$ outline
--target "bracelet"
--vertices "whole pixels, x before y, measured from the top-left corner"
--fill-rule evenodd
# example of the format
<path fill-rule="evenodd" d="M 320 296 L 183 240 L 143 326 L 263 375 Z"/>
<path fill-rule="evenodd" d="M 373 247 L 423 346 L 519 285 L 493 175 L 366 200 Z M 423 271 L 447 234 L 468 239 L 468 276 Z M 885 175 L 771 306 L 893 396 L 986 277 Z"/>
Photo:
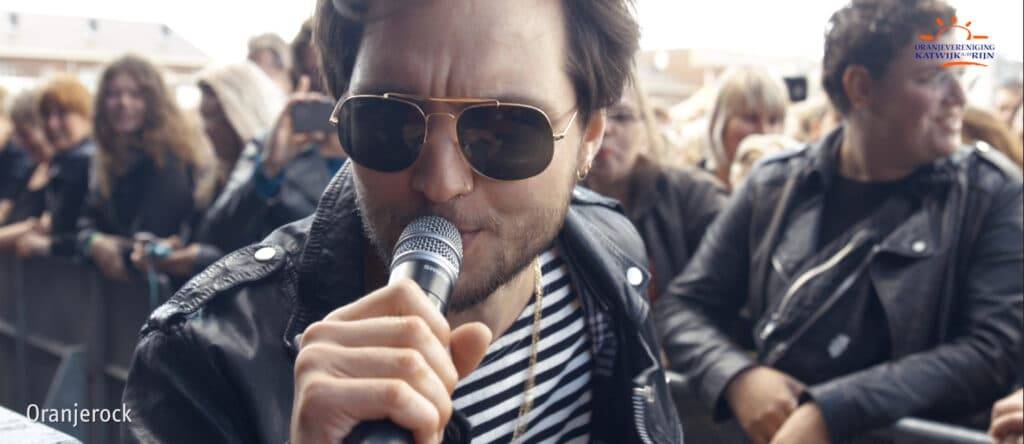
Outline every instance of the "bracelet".
<path fill-rule="evenodd" d="M 88 255 L 90 252 L 91 246 L 95 240 L 99 238 L 102 234 L 97 231 L 90 234 L 86 239 L 82 246 L 83 254 Z"/>

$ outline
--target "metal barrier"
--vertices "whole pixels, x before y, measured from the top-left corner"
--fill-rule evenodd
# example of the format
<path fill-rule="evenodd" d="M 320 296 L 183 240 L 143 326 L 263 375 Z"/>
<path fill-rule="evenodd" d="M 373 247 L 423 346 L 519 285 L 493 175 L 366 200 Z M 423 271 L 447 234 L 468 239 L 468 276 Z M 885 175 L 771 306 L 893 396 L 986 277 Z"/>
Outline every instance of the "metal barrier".
<path fill-rule="evenodd" d="M 890 426 L 865 433 L 863 437 L 855 440 L 856 443 L 938 444 L 991 444 L 991 439 L 982 431 L 916 418 L 903 418 Z M 687 418 L 692 411 L 686 412 L 680 409 L 684 425 L 688 422 L 700 429 L 714 428 L 710 431 L 715 434 L 714 443 L 748 443 L 735 421 L 721 425 L 711 425 L 710 418 Z M 693 398 L 684 375 L 668 370 L 668 381 L 677 399 L 683 397 Z M 708 434 L 704 433 L 702 438 L 691 442 L 706 442 Z M 693 430 L 699 434 L 709 430 Z M 691 432 L 684 427 L 685 432 Z"/>
<path fill-rule="evenodd" d="M 140 327 L 152 309 L 146 283 L 120 284 L 104 280 L 91 268 L 60 259 L 19 260 L 0 255 L 0 404 L 23 414 L 30 403 L 43 408 L 120 408 L 123 388 Z M 991 441 L 980 431 L 907 417 L 889 427 L 867 433 L 867 442 L 894 442 L 910 444 L 986 444 Z M 736 424 L 712 425 L 708 418 L 699 418 L 701 408 L 695 405 L 681 406 L 680 411 L 691 442 L 737 443 L 747 441 Z M 73 427 L 69 424 L 48 424 L 84 442 L 120 442 L 120 425 L 91 423 Z M 677 399 L 694 400 L 682 375 L 669 371 L 669 380 Z M 160 301 L 168 295 L 164 288 Z"/>
<path fill-rule="evenodd" d="M 0 404 L 25 415 L 29 405 L 34 404 L 40 408 L 113 409 L 121 406 L 121 396 L 139 330 L 152 309 L 148 287 L 142 282 L 129 284 L 115 283 L 102 278 L 92 268 L 61 259 L 50 258 L 25 260 L 0 255 Z M 49 425 L 85 442 L 120 442 L 121 426 L 114 423 L 57 423 Z M 167 290 L 163 288 L 160 300 L 166 299 Z"/>

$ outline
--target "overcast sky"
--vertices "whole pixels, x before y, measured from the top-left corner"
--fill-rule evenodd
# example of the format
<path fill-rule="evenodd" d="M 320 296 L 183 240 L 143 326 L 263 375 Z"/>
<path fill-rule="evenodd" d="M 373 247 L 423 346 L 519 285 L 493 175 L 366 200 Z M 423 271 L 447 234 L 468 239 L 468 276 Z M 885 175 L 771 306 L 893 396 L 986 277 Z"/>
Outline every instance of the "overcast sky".
<path fill-rule="evenodd" d="M 712 0 L 702 1 L 680 0 L 639 0 L 639 16 L 643 32 L 642 47 L 648 49 L 686 48 L 723 48 L 760 54 L 803 55 L 816 59 L 820 58 L 822 34 L 829 15 L 847 0 Z M 313 1 L 308 0 L 131 0 L 4 0 L 0 9 L 23 12 L 164 23 L 217 61 L 226 62 L 244 57 L 247 38 L 270 30 L 289 40 L 294 36 L 303 20 L 312 14 Z M 1024 3 L 1019 0 L 954 0 L 961 22 L 973 21 L 972 30 L 990 35 L 1002 55 L 1017 61 L 1023 59 L 1024 35 L 1022 21 Z"/>

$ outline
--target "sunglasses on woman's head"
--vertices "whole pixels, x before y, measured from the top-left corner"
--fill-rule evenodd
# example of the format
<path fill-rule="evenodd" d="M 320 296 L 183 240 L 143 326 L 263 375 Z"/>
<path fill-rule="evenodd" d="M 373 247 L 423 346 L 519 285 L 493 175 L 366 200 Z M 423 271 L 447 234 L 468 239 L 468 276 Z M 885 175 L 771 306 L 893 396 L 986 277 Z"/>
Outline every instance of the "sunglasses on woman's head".
<path fill-rule="evenodd" d="M 521 180 L 540 174 L 551 162 L 555 142 L 564 138 L 579 112 L 575 110 L 561 133 L 555 133 L 550 118 L 543 110 L 529 105 L 505 103 L 492 99 L 428 98 L 395 93 L 387 93 L 382 95 L 355 95 L 340 101 L 331 116 L 331 122 L 335 123 L 341 145 L 354 162 L 364 167 L 383 172 L 398 172 L 410 167 L 416 160 L 426 140 L 427 124 L 430 117 L 436 115 L 446 116 L 455 120 L 458 142 L 464 156 L 475 171 L 484 176 L 498 180 Z M 426 113 L 419 104 L 434 103 L 445 105 L 464 105 L 454 114 L 447 112 Z"/>

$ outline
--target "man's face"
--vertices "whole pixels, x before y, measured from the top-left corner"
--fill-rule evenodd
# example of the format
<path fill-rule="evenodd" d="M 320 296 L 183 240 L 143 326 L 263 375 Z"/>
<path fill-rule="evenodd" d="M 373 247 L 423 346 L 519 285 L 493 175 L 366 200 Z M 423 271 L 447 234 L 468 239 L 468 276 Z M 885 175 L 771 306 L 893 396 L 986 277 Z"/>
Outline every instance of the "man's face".
<path fill-rule="evenodd" d="M 959 82 L 959 72 L 954 68 L 941 68 L 941 61 L 919 60 L 914 59 L 913 44 L 909 44 L 898 52 L 881 78 L 873 81 L 870 109 L 874 137 L 883 137 L 900 149 L 900 153 L 892 153 L 889 159 L 904 167 L 912 167 L 928 163 L 953 153 L 961 143 L 961 131 L 965 98 L 964 92 Z"/>
<path fill-rule="evenodd" d="M 564 67 L 566 63 L 564 22 L 560 2 L 542 1 L 517 2 L 435 0 L 399 7 L 398 12 L 367 25 L 352 79 L 350 94 L 406 93 L 420 96 L 490 98 L 536 106 L 548 114 L 557 132 L 566 126 L 575 106 L 575 94 Z M 429 120 L 426 141 L 414 165 L 398 173 L 384 173 L 354 165 L 359 202 L 370 239 L 385 258 L 389 258 L 401 230 L 420 215 L 435 214 L 451 220 L 461 232 L 464 248 L 463 266 L 449 308 L 454 312 L 462 311 L 480 302 L 526 266 L 552 241 L 564 220 L 577 168 L 585 161 L 580 154 L 600 144 L 600 131 L 580 149 L 582 133 L 579 125 L 572 125 L 565 139 L 555 143 L 553 162 L 538 176 L 516 181 L 497 181 L 475 173 L 460 152 L 453 119 L 434 114 Z M 425 113 L 457 111 L 429 104 Z"/>

